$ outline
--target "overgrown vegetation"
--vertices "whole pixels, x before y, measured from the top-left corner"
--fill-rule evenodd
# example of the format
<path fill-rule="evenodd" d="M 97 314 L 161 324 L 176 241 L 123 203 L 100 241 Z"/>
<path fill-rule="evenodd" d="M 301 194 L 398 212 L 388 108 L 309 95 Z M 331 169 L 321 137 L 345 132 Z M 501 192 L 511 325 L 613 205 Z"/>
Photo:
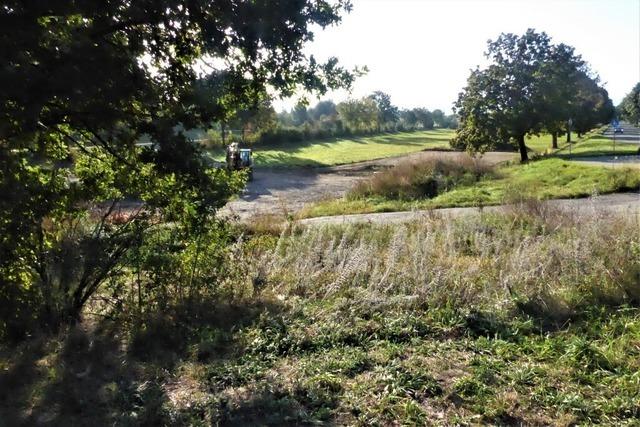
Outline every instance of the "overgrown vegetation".
<path fill-rule="evenodd" d="M 461 154 L 455 158 L 434 158 L 419 162 L 406 161 L 394 167 L 374 174 L 371 178 L 358 182 L 347 195 L 347 199 L 356 199 L 376 196 L 396 200 L 414 200 L 434 197 L 451 190 L 458 186 L 471 186 L 494 173 L 494 168 L 488 165 L 480 159 Z"/>
<path fill-rule="evenodd" d="M 226 269 L 243 268 L 214 300 L 226 303 L 210 304 L 205 298 L 185 312 L 179 308 L 157 311 L 156 320 L 129 332 L 120 323 L 105 320 L 68 331 L 53 339 L 37 338 L 2 354 L 0 417 L 11 424 L 169 424 L 173 425 L 242 424 L 290 425 L 312 423 L 369 424 L 527 424 L 550 425 L 595 424 L 613 425 L 632 424 L 640 417 L 637 380 L 640 331 L 640 244 L 637 218 L 604 216 L 587 206 L 579 212 L 556 211 L 529 201 L 500 216 L 488 214 L 451 220 L 434 217 L 397 227 L 360 225 L 305 229 L 291 228 L 279 236 L 259 235 L 235 241 L 233 255 L 223 259 L 208 251 L 222 268 L 209 277 L 227 277 Z"/>
<path fill-rule="evenodd" d="M 588 197 L 592 195 L 634 190 L 640 187 L 640 170 L 622 167 L 614 168 L 585 165 L 556 158 L 544 158 L 523 165 L 515 164 L 499 167 L 493 174 L 486 174 L 477 182 L 454 181 L 454 187 L 431 198 L 409 199 L 401 199 L 383 194 L 366 194 L 360 191 L 354 191 L 347 197 L 341 199 L 321 201 L 305 207 L 298 214 L 299 218 L 362 213 L 405 211 L 416 209 L 430 209 L 450 207 L 485 206 L 510 203 L 514 195 L 539 200 L 565 198 Z M 403 178 L 394 172 L 390 172 L 385 176 L 389 181 L 385 183 L 388 188 L 401 187 Z"/>
<path fill-rule="evenodd" d="M 192 258 L 173 286 L 193 286 L 204 237 L 218 232 L 215 211 L 243 186 L 243 176 L 210 167 L 200 146 L 188 138 L 186 132 L 207 127 L 278 95 L 291 96 L 297 89 L 321 95 L 332 89 L 349 87 L 358 71 L 341 68 L 334 57 L 321 63 L 303 53 L 303 45 L 313 38 L 313 23 L 322 28 L 339 22 L 352 5 L 346 0 L 288 2 L 275 10 L 269 2 L 234 2 L 225 6 L 209 1 L 134 2 L 119 0 L 107 2 L 3 2 L 0 8 L 0 50 L 6 53 L 0 73 L 0 260 L 0 339 L 19 339 L 41 328 L 55 331 L 59 326 L 80 321 L 83 310 L 101 288 L 128 276 L 132 270 L 152 275 L 156 274 L 131 261 L 158 229 L 169 228 L 176 233 L 154 256 Z M 112 287 L 116 301 L 120 298 L 117 287 Z M 260 32 L 246 22 L 259 23 Z M 140 140 L 148 141 L 149 146 L 140 147 Z"/>

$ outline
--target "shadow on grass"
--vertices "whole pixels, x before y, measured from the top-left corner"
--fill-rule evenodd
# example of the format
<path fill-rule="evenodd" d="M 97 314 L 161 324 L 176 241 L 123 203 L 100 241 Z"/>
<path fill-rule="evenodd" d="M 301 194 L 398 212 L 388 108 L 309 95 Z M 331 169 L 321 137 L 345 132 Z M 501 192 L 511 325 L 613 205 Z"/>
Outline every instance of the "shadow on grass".
<path fill-rule="evenodd" d="M 144 326 L 128 334 L 112 321 L 104 321 L 93 328 L 75 327 L 55 337 L 39 337 L 3 352 L 1 361 L 6 368 L 0 374 L 0 426 L 38 425 L 42 426 L 163 425 L 171 424 L 169 399 L 164 386 L 172 377 L 178 364 L 185 360 L 210 361 L 234 357 L 233 333 L 237 329 L 253 323 L 264 310 L 277 313 L 281 308 L 272 305 L 218 306 L 202 302 L 172 310 L 172 314 L 152 319 Z"/>

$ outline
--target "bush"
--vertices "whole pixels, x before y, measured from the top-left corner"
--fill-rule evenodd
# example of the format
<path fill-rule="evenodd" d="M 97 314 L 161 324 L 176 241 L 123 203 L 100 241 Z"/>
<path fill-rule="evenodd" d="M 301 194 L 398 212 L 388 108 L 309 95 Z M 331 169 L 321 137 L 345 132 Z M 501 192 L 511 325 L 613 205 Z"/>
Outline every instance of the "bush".
<path fill-rule="evenodd" d="M 404 162 L 392 168 L 375 174 L 372 178 L 358 183 L 347 196 L 352 199 L 365 197 L 380 196 L 388 199 L 411 200 L 422 198 L 433 198 L 439 194 L 450 190 L 459 185 L 470 185 L 489 175 L 495 174 L 494 168 L 482 161 L 461 154 L 454 159 L 446 158 L 433 158 L 419 163 L 415 162 Z"/>

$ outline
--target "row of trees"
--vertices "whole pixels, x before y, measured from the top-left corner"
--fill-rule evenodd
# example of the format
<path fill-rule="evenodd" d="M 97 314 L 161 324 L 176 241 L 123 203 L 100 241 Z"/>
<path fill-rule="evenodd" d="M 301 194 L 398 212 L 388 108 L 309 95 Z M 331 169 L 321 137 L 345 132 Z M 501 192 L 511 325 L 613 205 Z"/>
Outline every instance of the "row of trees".
<path fill-rule="evenodd" d="M 627 94 L 618 107 L 618 113 L 621 118 L 637 125 L 640 121 L 640 82 L 638 82 L 631 91 L 631 92 Z"/>
<path fill-rule="evenodd" d="M 511 141 L 517 145 L 523 162 L 529 160 L 524 136 L 548 131 L 553 136 L 553 146 L 557 148 L 557 136 L 566 131 L 569 139 L 571 130 L 583 133 L 599 124 L 608 122 L 615 114 L 615 110 L 606 90 L 599 85 L 599 78 L 591 72 L 586 62 L 575 51 L 573 47 L 563 44 L 552 44 L 549 35 L 529 29 L 524 35 L 502 34 L 494 41 L 489 41 L 486 55 L 492 62 L 487 68 L 474 70 L 468 79 L 467 85 L 459 95 L 454 109 L 461 123 L 451 145 L 471 151 L 484 151 L 501 144 Z"/>
<path fill-rule="evenodd" d="M 323 100 L 310 107 L 300 101 L 292 110 L 276 113 L 270 102 L 257 103 L 253 108 L 240 110 L 231 118 L 222 124 L 217 124 L 218 133 L 213 136 L 225 134 L 225 138 L 219 137 L 218 142 L 225 143 L 231 138 L 251 143 L 269 143 L 292 142 L 319 138 L 421 129 L 446 128 L 456 128 L 457 121 L 454 115 L 445 115 L 442 110 L 437 109 L 432 112 L 425 108 L 400 109 L 392 103 L 389 95 L 378 90 L 369 96 L 358 99 L 349 99 L 337 104 L 330 100 Z"/>
<path fill-rule="evenodd" d="M 298 127 L 308 124 L 312 126 L 334 125 L 338 121 L 344 126 L 349 127 L 356 131 L 390 131 L 422 128 L 426 129 L 455 127 L 456 123 L 454 116 L 446 116 L 441 110 L 437 109 L 432 112 L 425 108 L 401 109 L 393 104 L 389 95 L 381 91 L 377 91 L 368 96 L 358 99 L 350 99 L 336 105 L 333 101 L 321 101 L 313 107 L 308 108 L 303 104 L 299 104 L 289 112 L 284 112 L 278 115 L 280 125 Z"/>

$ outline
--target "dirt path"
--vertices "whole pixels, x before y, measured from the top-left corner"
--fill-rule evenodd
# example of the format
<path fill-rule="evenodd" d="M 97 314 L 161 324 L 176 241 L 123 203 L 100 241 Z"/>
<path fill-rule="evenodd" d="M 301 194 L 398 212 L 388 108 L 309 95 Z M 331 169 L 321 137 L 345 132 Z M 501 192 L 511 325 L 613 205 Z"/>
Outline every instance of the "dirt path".
<path fill-rule="evenodd" d="M 481 212 L 499 212 L 509 210 L 510 206 L 493 206 L 482 208 L 451 208 L 403 212 L 394 212 L 367 214 L 344 215 L 338 216 L 310 218 L 299 221 L 300 224 L 309 225 L 316 225 L 362 223 L 386 224 L 406 222 L 434 215 L 455 217 L 455 216 L 479 214 Z M 636 215 L 640 215 L 640 193 L 619 193 L 599 196 L 592 198 L 550 200 L 544 203 L 550 206 L 566 210 L 583 210 L 590 209 L 600 212 L 623 212 Z"/>
<path fill-rule="evenodd" d="M 222 211 L 224 216 L 236 216 L 241 220 L 245 220 L 254 215 L 281 213 L 291 213 L 300 210 L 304 205 L 328 198 L 336 198 L 343 197 L 348 190 L 358 181 L 369 176 L 378 169 L 390 167 L 404 161 L 418 161 L 436 157 L 443 158 L 456 158 L 467 154 L 450 151 L 424 151 L 407 155 L 332 167 L 322 168 L 302 168 L 280 169 L 256 168 L 254 172 L 254 180 L 248 184 L 247 188 L 239 198 L 228 203 Z M 518 156 L 514 153 L 496 152 L 485 153 L 483 159 L 490 164 L 495 164 L 514 159 Z"/>

